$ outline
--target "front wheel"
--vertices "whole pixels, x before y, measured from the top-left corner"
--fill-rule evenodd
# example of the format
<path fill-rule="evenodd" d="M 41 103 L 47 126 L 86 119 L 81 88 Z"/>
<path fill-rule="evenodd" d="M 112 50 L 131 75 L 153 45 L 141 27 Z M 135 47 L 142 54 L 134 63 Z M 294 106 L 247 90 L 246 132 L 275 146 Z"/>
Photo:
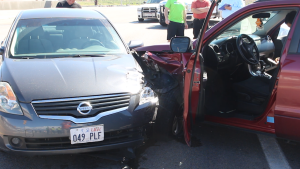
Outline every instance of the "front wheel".
<path fill-rule="evenodd" d="M 172 127 L 172 135 L 176 137 L 181 137 L 183 134 L 183 124 L 182 126 L 183 118 L 181 117 L 176 116 L 178 115 L 174 115 Z"/>
<path fill-rule="evenodd" d="M 164 17 L 165 16 L 161 15 L 160 16 L 159 22 L 161 26 L 167 26 L 167 23 L 166 25 Z"/>
<path fill-rule="evenodd" d="M 162 26 L 166 26 L 168 25 L 164 22 L 160 22 L 160 25 Z"/>
<path fill-rule="evenodd" d="M 181 95 L 177 93 L 180 93 L 179 88 L 176 89 L 166 93 L 162 94 L 159 95 L 159 103 L 155 124 L 155 132 L 160 133 L 160 134 L 165 136 L 169 135 L 170 136 L 174 136 L 179 138 L 183 136 L 183 117 L 182 115 L 183 109 L 181 105 L 181 101 L 179 101 L 179 103 L 177 98 L 181 98 Z"/>
<path fill-rule="evenodd" d="M 144 21 L 144 19 L 142 18 L 138 18 L 139 23 L 140 22 Z"/>

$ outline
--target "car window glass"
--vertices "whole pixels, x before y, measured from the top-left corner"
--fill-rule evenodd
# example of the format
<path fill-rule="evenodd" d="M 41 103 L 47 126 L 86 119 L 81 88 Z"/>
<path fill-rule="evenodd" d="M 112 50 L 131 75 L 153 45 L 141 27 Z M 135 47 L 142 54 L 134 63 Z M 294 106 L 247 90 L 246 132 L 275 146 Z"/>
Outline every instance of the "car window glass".
<path fill-rule="evenodd" d="M 280 38 L 287 36 L 289 32 L 290 28 L 284 23 L 282 25 L 281 23 L 280 29 L 278 35 L 278 39 L 282 39 Z"/>
<path fill-rule="evenodd" d="M 220 35 L 216 38 L 218 39 L 226 37 L 235 36 L 237 36 L 241 34 L 254 34 L 252 33 L 256 32 L 257 28 L 256 22 L 257 20 L 256 18 L 252 18 L 252 15 L 250 15 L 232 26 L 226 30 Z M 279 13 L 276 11 L 271 11 L 266 13 L 270 13 L 270 17 L 268 18 L 263 18 L 262 20 L 263 24 L 267 23 L 276 13 Z"/>
<path fill-rule="evenodd" d="M 28 56 L 37 57 L 41 56 L 46 57 L 58 57 L 68 55 L 72 55 L 103 54 L 101 55 L 110 54 L 128 53 L 127 52 L 126 48 L 117 33 L 111 25 L 106 19 L 65 18 L 46 18 L 42 19 L 34 19 L 20 20 L 16 28 L 10 50 L 11 57 L 30 57 Z"/>

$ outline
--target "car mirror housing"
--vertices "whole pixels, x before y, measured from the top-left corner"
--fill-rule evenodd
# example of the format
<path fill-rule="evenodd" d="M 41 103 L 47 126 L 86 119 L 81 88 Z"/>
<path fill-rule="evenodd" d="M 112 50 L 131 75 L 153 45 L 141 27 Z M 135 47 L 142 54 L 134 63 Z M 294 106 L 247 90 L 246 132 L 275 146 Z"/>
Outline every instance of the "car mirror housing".
<path fill-rule="evenodd" d="M 132 49 L 144 46 L 144 45 L 143 41 L 135 40 L 131 40 L 128 44 L 130 50 L 132 50 Z"/>
<path fill-rule="evenodd" d="M 180 53 L 184 53 L 190 51 L 192 47 L 191 40 L 189 37 L 175 37 L 171 39 L 170 45 L 170 49 L 174 52 Z"/>

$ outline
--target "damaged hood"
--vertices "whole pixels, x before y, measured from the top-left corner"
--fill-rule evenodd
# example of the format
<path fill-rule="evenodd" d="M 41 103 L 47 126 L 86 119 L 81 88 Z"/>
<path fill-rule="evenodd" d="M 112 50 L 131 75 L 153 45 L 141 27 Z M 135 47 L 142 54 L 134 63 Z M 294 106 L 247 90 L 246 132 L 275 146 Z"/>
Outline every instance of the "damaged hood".
<path fill-rule="evenodd" d="M 40 59 L 13 59 L 5 58 L 5 59 L 1 67 L 2 77 L 2 81 L 8 82 L 11 86 L 20 102 L 30 102 L 33 100 L 42 100 L 47 99 L 76 97 L 91 96 L 107 94 L 130 92 L 137 92 L 132 90 L 133 82 L 128 80 L 128 73 L 132 72 L 136 72 L 136 63 L 131 55 L 129 55 L 113 56 L 113 55 L 101 57 L 68 58 Z"/>

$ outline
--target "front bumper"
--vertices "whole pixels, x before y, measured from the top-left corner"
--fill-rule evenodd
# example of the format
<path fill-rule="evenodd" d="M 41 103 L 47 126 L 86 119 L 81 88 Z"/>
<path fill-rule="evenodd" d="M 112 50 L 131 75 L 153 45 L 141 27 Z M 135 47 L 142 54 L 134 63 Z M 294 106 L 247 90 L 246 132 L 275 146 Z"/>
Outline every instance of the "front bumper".
<path fill-rule="evenodd" d="M 144 140 L 145 128 L 153 119 L 156 108 L 156 102 L 148 102 L 138 106 L 132 110 L 129 108 L 125 110 L 101 117 L 96 122 L 82 123 L 76 123 L 67 120 L 49 119 L 40 118 L 36 113 L 32 105 L 28 103 L 20 103 L 24 114 L 23 116 L 9 114 L 0 112 L 0 148 L 5 151 L 11 152 L 15 152 L 19 154 L 36 155 L 63 154 L 83 153 L 97 151 L 122 148 L 123 147 L 136 147 L 142 145 Z M 104 124 L 104 141 L 78 144 L 71 144 L 70 137 L 70 129 L 88 126 L 94 126 Z M 21 139 L 21 144 L 17 146 L 13 144 L 11 140 L 14 137 Z"/>
<path fill-rule="evenodd" d="M 186 21 L 189 22 L 193 22 L 194 19 L 193 14 L 194 13 L 187 13 L 186 17 Z"/>
<path fill-rule="evenodd" d="M 158 17 L 157 16 L 157 12 L 147 12 L 137 11 L 138 18 L 141 19 L 157 19 Z"/>

